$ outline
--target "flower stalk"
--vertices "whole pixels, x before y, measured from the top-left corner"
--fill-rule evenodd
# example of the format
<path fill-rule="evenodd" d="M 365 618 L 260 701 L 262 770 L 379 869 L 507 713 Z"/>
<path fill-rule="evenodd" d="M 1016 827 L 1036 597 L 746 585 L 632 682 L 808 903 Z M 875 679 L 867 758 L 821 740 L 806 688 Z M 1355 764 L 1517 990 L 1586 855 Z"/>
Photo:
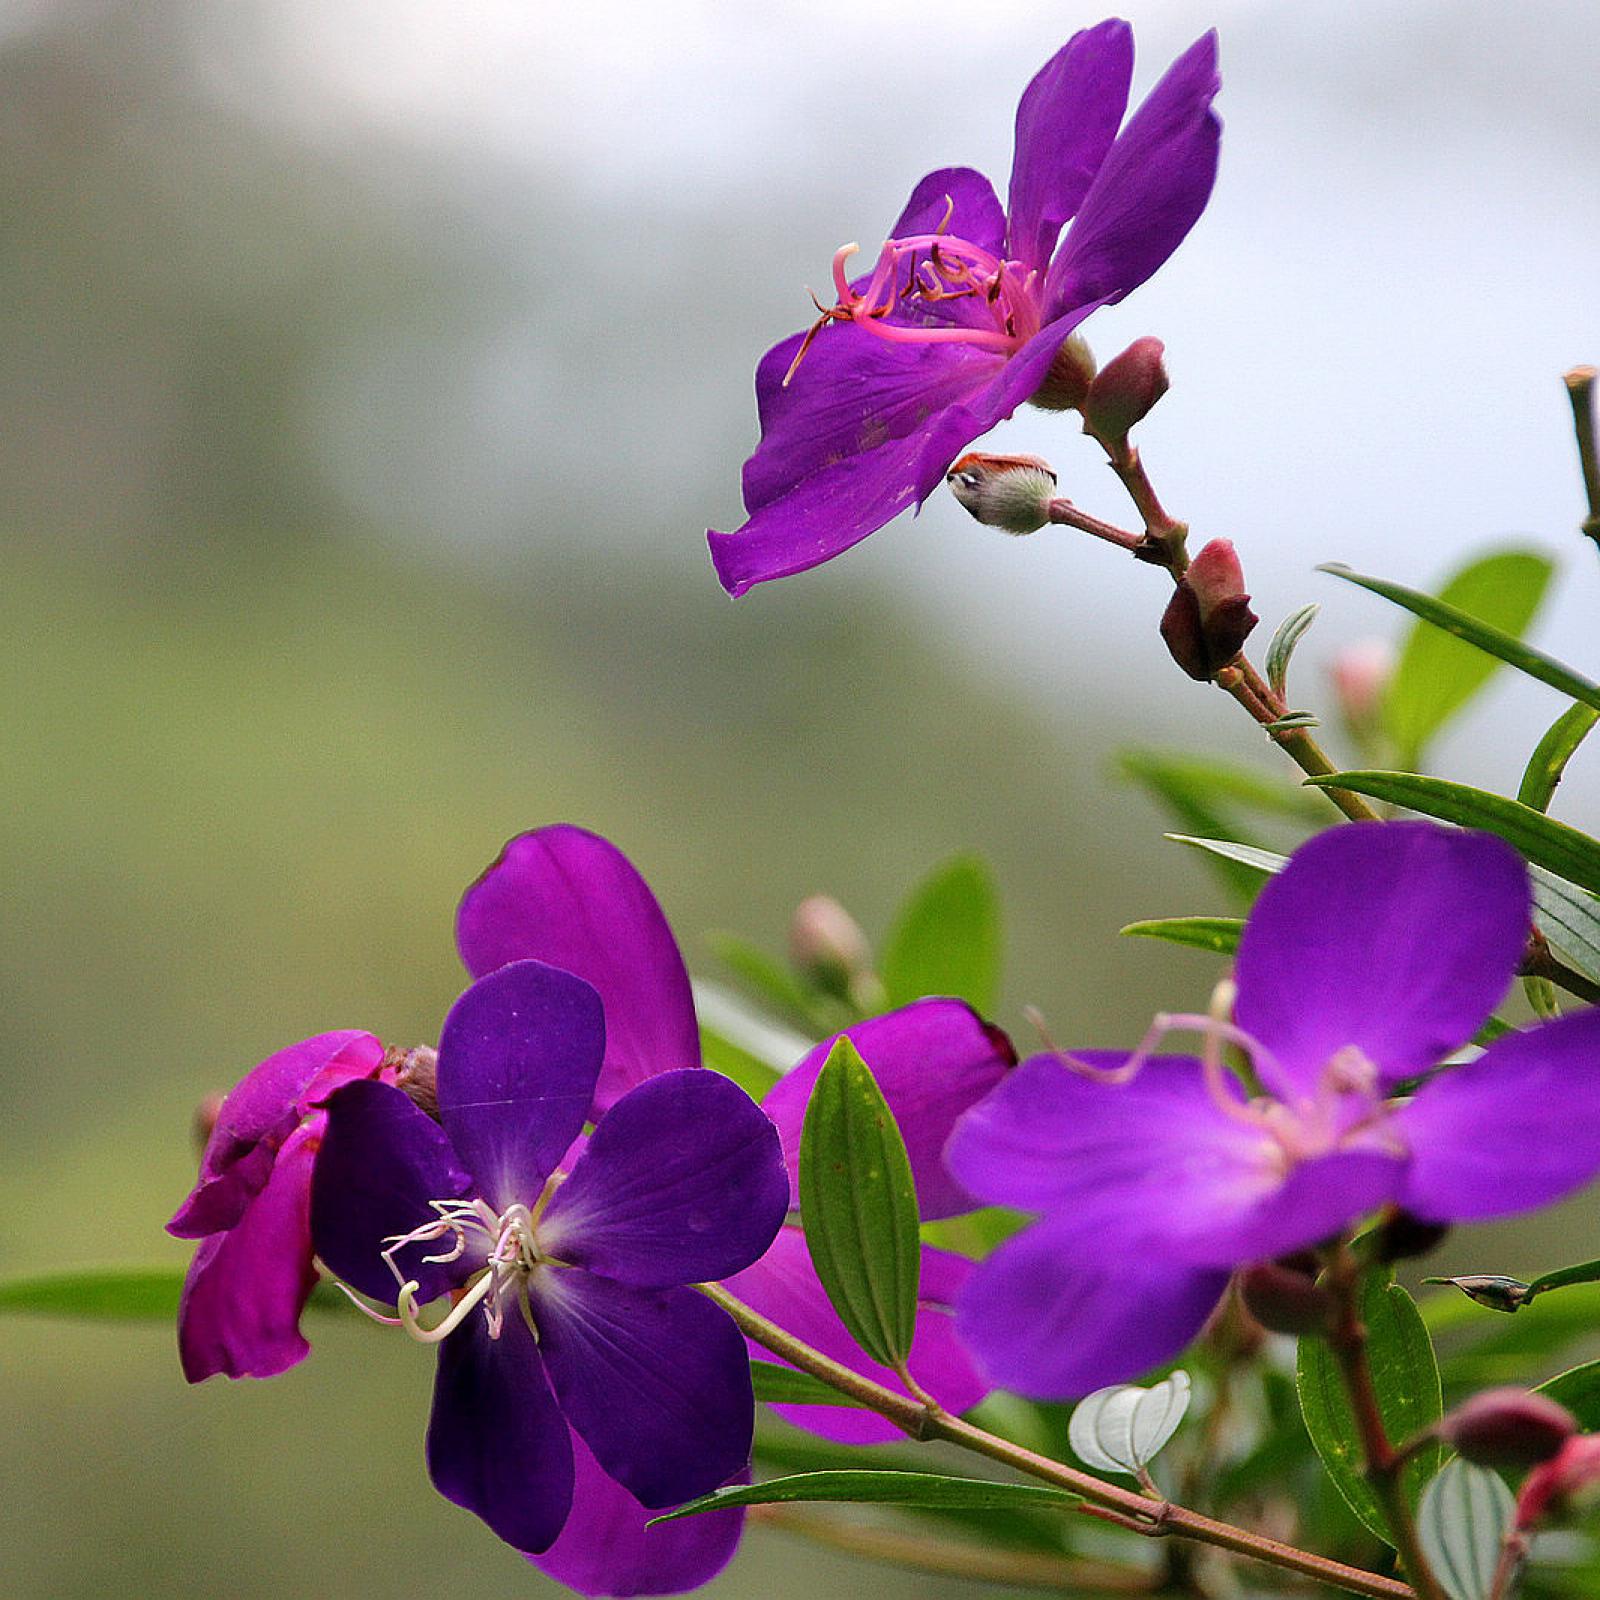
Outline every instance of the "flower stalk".
<path fill-rule="evenodd" d="M 699 1290 L 731 1316 L 747 1338 L 891 1421 L 915 1440 L 948 1442 L 1084 1498 L 1084 1510 L 1144 1535 L 1186 1538 L 1272 1565 L 1356 1594 L 1388 1600 L 1444 1600 L 1437 1590 L 1418 1591 L 1406 1584 L 1297 1549 L 1280 1541 L 1215 1520 L 1173 1503 L 1113 1485 L 991 1433 L 930 1403 L 921 1403 L 858 1374 L 777 1326 L 715 1283 L 703 1283 Z"/>
<path fill-rule="evenodd" d="M 1588 512 L 1580 526 L 1583 533 L 1600 547 L 1600 441 L 1597 437 L 1595 391 L 1600 375 L 1593 366 L 1578 366 L 1566 373 L 1564 378 L 1572 408 Z"/>

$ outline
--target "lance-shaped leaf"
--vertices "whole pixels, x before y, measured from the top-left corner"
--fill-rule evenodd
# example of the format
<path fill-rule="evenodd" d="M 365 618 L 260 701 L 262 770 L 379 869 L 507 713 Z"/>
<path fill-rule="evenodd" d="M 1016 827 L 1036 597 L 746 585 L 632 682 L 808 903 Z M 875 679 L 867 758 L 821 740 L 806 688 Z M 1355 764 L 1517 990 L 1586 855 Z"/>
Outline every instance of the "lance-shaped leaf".
<path fill-rule="evenodd" d="M 1417 1514 L 1417 1533 L 1429 1567 L 1453 1600 L 1490 1600 L 1503 1542 L 1515 1516 L 1515 1503 L 1508 1488 L 1494 1471 L 1457 1459 L 1448 1463 L 1426 1487 Z"/>
<path fill-rule="evenodd" d="M 1390 1441 L 1401 1442 L 1439 1422 L 1443 1409 L 1439 1371 L 1428 1332 L 1408 1292 L 1379 1273 L 1368 1273 L 1361 1286 L 1360 1319 L 1367 1330 L 1367 1358 L 1382 1420 Z M 1302 1412 L 1310 1437 L 1328 1473 L 1356 1515 L 1378 1538 L 1394 1543 L 1378 1499 L 1366 1479 L 1361 1439 L 1336 1360 L 1323 1338 L 1310 1336 L 1300 1339 L 1296 1375 Z M 1416 1453 L 1403 1471 L 1402 1485 L 1413 1508 L 1439 1462 L 1440 1448 L 1432 1443 Z"/>
<path fill-rule="evenodd" d="M 1600 686 L 1565 665 L 1462 610 L 1436 598 L 1389 581 L 1361 574 L 1335 562 L 1317 568 L 1382 596 L 1531 677 L 1555 687 L 1573 699 L 1600 709 Z"/>
<path fill-rule="evenodd" d="M 1546 812 L 1569 760 L 1600 718 L 1600 708 L 1579 703 L 1571 706 L 1556 720 L 1541 738 L 1527 764 L 1519 786 L 1517 800 L 1537 810 Z"/>
<path fill-rule="evenodd" d="M 1081 1497 L 1052 1487 L 945 1476 L 923 1472 L 841 1470 L 803 1473 L 758 1484 L 729 1486 L 653 1519 L 652 1525 L 734 1506 L 812 1502 L 837 1502 L 962 1509 L 1068 1508 L 1078 1503 Z"/>
<path fill-rule="evenodd" d="M 1540 926 L 1550 943 L 1558 948 L 1579 972 L 1600 984 L 1600 897 L 1536 865 L 1531 873 L 1534 900 Z"/>
<path fill-rule="evenodd" d="M 753 1359 L 750 1364 L 754 1394 L 758 1401 L 783 1404 L 813 1404 L 853 1406 L 859 1403 L 810 1374 L 782 1364 Z"/>
<path fill-rule="evenodd" d="M 1446 821 L 1498 834 L 1518 849 L 1527 860 L 1600 894 L 1600 842 L 1515 800 L 1463 784 L 1408 773 L 1358 770 L 1304 780 L 1312 786 L 1343 788 Z"/>
<path fill-rule="evenodd" d="M 1267 649 L 1265 660 L 1269 684 L 1281 700 L 1286 697 L 1287 673 L 1294 650 L 1314 620 L 1320 608 L 1316 603 L 1310 603 L 1288 616 L 1276 631 Z"/>
<path fill-rule="evenodd" d="M 997 1002 L 1001 967 L 1001 919 L 997 893 L 988 867 L 977 857 L 963 856 L 946 863 L 915 888 L 897 916 L 883 954 L 881 975 L 890 1007 L 899 1007 L 928 996 L 947 996 L 965 1000 L 983 1015 L 992 1012 Z"/>
<path fill-rule="evenodd" d="M 1423 749 L 1440 728 L 1478 693 L 1498 666 L 1496 659 L 1420 616 L 1404 643 L 1385 701 L 1384 721 L 1406 767 L 1416 766 Z M 1526 550 L 1502 551 L 1474 561 L 1456 572 L 1439 592 L 1438 602 L 1515 640 L 1520 638 L 1534 616 L 1552 573 L 1551 562 Z"/>
<path fill-rule="evenodd" d="M 1095 1391 L 1079 1402 L 1069 1419 L 1069 1443 L 1081 1461 L 1095 1471 L 1140 1474 L 1175 1433 L 1191 1402 L 1191 1380 L 1181 1368 L 1148 1389 L 1134 1385 L 1114 1385 Z"/>
<path fill-rule="evenodd" d="M 1264 875 L 1279 873 L 1287 864 L 1289 858 L 1281 853 L 1224 839 L 1201 838 L 1175 833 L 1163 835 L 1166 839 L 1239 864 Z"/>
<path fill-rule="evenodd" d="M 1600 1429 L 1600 1361 L 1590 1361 L 1564 1371 L 1537 1387 L 1534 1391 L 1555 1401 L 1572 1413 L 1581 1431 L 1587 1433 Z"/>
<path fill-rule="evenodd" d="M 1134 922 L 1118 930 L 1124 936 L 1153 938 L 1218 954 L 1231 955 L 1237 950 L 1244 924 L 1241 918 L 1194 916 Z"/>
<path fill-rule="evenodd" d="M 83 1320 L 170 1323 L 176 1316 L 184 1275 L 181 1270 L 154 1268 L 63 1272 L 0 1280 L 0 1312 L 21 1313 Z"/>
<path fill-rule="evenodd" d="M 914 1337 L 920 1273 L 919 1217 L 911 1168 L 899 1129 L 871 1073 L 849 1039 L 841 1037 L 834 1046 L 815 1084 L 803 1123 L 798 1183 L 801 1217 L 812 1262 L 835 1310 L 861 1348 L 881 1363 L 902 1371 Z"/>

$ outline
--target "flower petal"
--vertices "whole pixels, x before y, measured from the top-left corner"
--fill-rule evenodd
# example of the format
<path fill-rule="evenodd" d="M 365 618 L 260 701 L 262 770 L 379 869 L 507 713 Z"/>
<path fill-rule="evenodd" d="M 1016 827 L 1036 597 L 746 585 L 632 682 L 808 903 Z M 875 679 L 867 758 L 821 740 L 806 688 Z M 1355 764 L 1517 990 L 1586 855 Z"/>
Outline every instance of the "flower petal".
<path fill-rule="evenodd" d="M 624 1597 L 681 1593 L 699 1587 L 721 1572 L 737 1549 L 745 1521 L 742 1507 L 708 1513 L 656 1527 L 645 1526 L 653 1515 L 602 1470 L 578 1433 L 571 1434 L 575 1474 L 572 1510 L 559 1538 L 541 1555 L 530 1557 L 536 1567 L 557 1581 L 586 1595 Z M 741 1472 L 733 1481 L 747 1481 L 749 1474 Z"/>
<path fill-rule="evenodd" d="M 1101 164 L 1046 278 L 1045 299 L 1053 313 L 1095 301 L 1119 300 L 1148 279 L 1176 249 L 1204 209 L 1214 183 L 1221 125 L 1210 105 L 1219 88 L 1215 33 L 1207 33 L 1174 63 L 1131 118 Z"/>
<path fill-rule="evenodd" d="M 801 1229 L 786 1225 L 762 1260 L 725 1283 L 730 1292 L 757 1311 L 837 1361 L 903 1394 L 908 1392 L 896 1373 L 868 1359 L 845 1329 L 815 1273 Z M 950 1411 L 959 1414 L 978 1404 L 989 1388 L 956 1336 L 953 1312 L 955 1300 L 973 1267 L 962 1257 L 924 1245 L 922 1252 L 920 1306 L 908 1368 L 921 1387 Z M 824 1437 L 851 1444 L 871 1444 L 903 1437 L 899 1430 L 875 1413 L 850 1407 L 782 1405 L 773 1409 L 793 1424 Z M 778 1359 L 752 1342 L 749 1353 L 758 1359 Z"/>
<path fill-rule="evenodd" d="M 1588 1181 L 1600 1168 L 1600 1010 L 1587 1010 L 1496 1040 L 1476 1061 L 1449 1069 L 1423 1086 L 1392 1122 L 1413 1153 L 1404 1205 L 1432 1221 L 1466 1221 L 1505 1215 L 1553 1202 Z"/>
<path fill-rule="evenodd" d="M 384 1083 L 359 1081 L 337 1090 L 328 1101 L 327 1121 L 311 1187 L 311 1233 L 319 1258 L 336 1274 L 368 1297 L 389 1305 L 395 1302 L 399 1282 L 380 1256 L 386 1242 L 435 1219 L 430 1202 L 461 1197 L 469 1191 L 472 1180 L 460 1169 L 445 1132 L 400 1090 Z M 430 1264 L 422 1258 L 449 1249 L 450 1240 L 407 1246 L 394 1257 L 401 1273 L 419 1283 L 418 1300 L 425 1304 L 461 1281 L 482 1261 Z"/>
<path fill-rule="evenodd" d="M 1224 1292 L 1229 1278 L 1227 1271 L 1170 1264 L 1139 1254 L 1108 1255 L 1092 1228 L 1086 1230 L 1072 1213 L 1061 1213 L 1017 1234 L 977 1267 L 957 1307 L 957 1329 L 995 1384 L 1036 1399 L 1074 1399 L 1106 1385 L 1130 1380 L 1181 1352 L 1200 1330 Z"/>
<path fill-rule="evenodd" d="M 232 1378 L 273 1376 L 291 1367 L 310 1352 L 298 1328 L 299 1317 L 317 1275 L 313 1266 L 309 1209 L 315 1128 L 309 1125 L 290 1134 L 263 1189 L 248 1202 L 232 1227 L 201 1241 L 186 1277 L 178 1311 L 179 1352 L 185 1376 L 191 1384 L 220 1373 Z"/>
<path fill-rule="evenodd" d="M 849 1037 L 871 1070 L 897 1122 L 911 1161 L 921 1216 L 927 1221 L 971 1211 L 978 1202 L 946 1172 L 941 1153 L 957 1118 L 992 1090 L 1016 1062 L 1009 1040 L 962 1001 L 935 998 L 922 1000 L 850 1028 L 814 1048 L 764 1096 L 762 1108 L 778 1127 L 791 1180 L 791 1204 L 798 1206 L 798 1155 L 805 1110 L 818 1075 L 838 1037 Z"/>
<path fill-rule="evenodd" d="M 1486 834 L 1466 833 L 1423 822 L 1353 823 L 1331 829 L 1298 848 L 1282 873 L 1268 882 L 1247 921 L 1236 960 L 1236 1021 L 1276 1057 L 1256 1064 L 1264 1083 L 1288 1100 L 1314 1093 L 1330 1056 L 1354 1045 L 1378 1067 L 1386 1086 L 1422 1073 L 1468 1039 L 1503 995 L 1518 964 L 1529 926 L 1530 895 L 1526 870 L 1510 846 Z"/>
<path fill-rule="evenodd" d="M 565 1525 L 572 1501 L 574 1470 L 569 1430 L 546 1381 L 539 1350 L 522 1317 L 514 1311 L 505 1317 L 499 1339 L 490 1338 L 484 1317 L 474 1314 L 440 1346 L 427 1444 L 428 1469 L 436 1488 L 449 1500 L 475 1513 L 501 1538 L 522 1552 L 548 1550 Z"/>
<path fill-rule="evenodd" d="M 601 1119 L 566 1182 L 557 1190 L 539 1225 L 541 1247 L 561 1260 L 638 1287 L 659 1288 L 726 1277 L 760 1258 L 781 1226 L 788 1207 L 789 1185 L 778 1134 L 768 1117 L 739 1086 L 712 1072 L 688 1070 L 660 1075 L 632 1090 Z"/>
<path fill-rule="evenodd" d="M 533 958 L 583 979 L 599 993 L 605 1013 L 605 1057 L 594 1110 L 603 1111 L 629 1088 L 658 1072 L 701 1065 L 698 1028 L 688 975 L 668 922 L 644 878 L 620 850 L 601 836 L 571 825 L 555 825 L 525 833 L 509 842 L 493 865 L 466 891 L 457 914 L 457 946 L 474 979 L 514 961 Z"/>
<path fill-rule="evenodd" d="M 1061 228 L 1074 215 L 1113 143 L 1126 108 L 1133 66 L 1133 35 L 1127 22 L 1113 18 L 1074 35 L 1031 80 L 1018 105 L 1009 199 L 1011 256 L 1042 272 L 1049 262 Z"/>
<path fill-rule="evenodd" d="M 374 1072 L 382 1062 L 385 1047 L 374 1036 L 354 1029 L 317 1035 L 270 1056 L 242 1079 L 224 1100 L 204 1152 L 196 1186 L 167 1227 L 176 1237 L 197 1238 L 235 1226 L 252 1198 L 267 1184 L 278 1150 L 303 1117 L 309 1100 L 340 1082 Z"/>
<path fill-rule="evenodd" d="M 683 1287 L 657 1291 L 633 1288 L 580 1269 L 545 1269 L 529 1286 L 544 1359 L 564 1412 L 605 1471 L 647 1508 L 676 1505 L 720 1486 L 748 1463 L 753 1435 L 753 1393 L 744 1341 L 729 1317 L 698 1292 Z"/>
<path fill-rule="evenodd" d="M 600 998 L 585 980 L 539 961 L 524 960 L 505 965 L 473 984 L 453 1005 L 441 1030 L 436 1077 L 440 1118 L 457 1154 L 498 1211 L 518 1200 L 531 1204 L 588 1117 L 604 1053 L 605 1023 Z"/>

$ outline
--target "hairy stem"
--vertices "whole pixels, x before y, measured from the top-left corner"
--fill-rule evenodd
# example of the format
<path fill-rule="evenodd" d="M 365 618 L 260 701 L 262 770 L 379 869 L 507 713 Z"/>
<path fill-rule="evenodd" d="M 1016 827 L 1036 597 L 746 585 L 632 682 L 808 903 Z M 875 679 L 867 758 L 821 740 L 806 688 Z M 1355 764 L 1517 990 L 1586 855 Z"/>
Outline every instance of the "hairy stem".
<path fill-rule="evenodd" d="M 1147 1536 L 1173 1536 L 1187 1538 L 1276 1566 L 1360 1595 L 1405 1600 L 1415 1592 L 1405 1584 L 1309 1553 L 1167 1502 L 1114 1485 L 1001 1438 L 930 1403 L 925 1404 L 865 1377 L 794 1337 L 716 1284 L 701 1284 L 700 1291 L 727 1312 L 745 1334 L 766 1349 L 891 1421 L 914 1439 L 946 1441 L 1082 1497 L 1093 1508 L 1102 1508 L 1114 1520 Z M 1442 1600 L 1435 1590 L 1421 1600 Z"/>
<path fill-rule="evenodd" d="M 1600 444 L 1597 440 L 1595 389 L 1600 374 L 1593 366 L 1579 366 L 1563 375 L 1572 407 L 1588 512 L 1581 526 L 1582 532 L 1600 546 Z"/>

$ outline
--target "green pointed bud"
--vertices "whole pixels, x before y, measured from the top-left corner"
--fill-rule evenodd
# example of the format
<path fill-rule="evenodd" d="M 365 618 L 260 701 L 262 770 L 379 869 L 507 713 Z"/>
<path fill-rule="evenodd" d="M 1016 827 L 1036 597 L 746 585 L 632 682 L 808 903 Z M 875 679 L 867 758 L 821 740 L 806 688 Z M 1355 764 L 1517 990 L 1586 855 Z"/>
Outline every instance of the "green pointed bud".
<path fill-rule="evenodd" d="M 1041 458 L 1025 455 L 994 455 L 974 452 L 959 458 L 946 477 L 958 501 L 979 522 L 1018 536 L 1034 532 L 1049 521 L 1049 507 L 1056 494 L 1057 480 L 1054 471 Z"/>
<path fill-rule="evenodd" d="M 1096 376 L 1096 361 L 1087 343 L 1078 334 L 1072 334 L 1061 344 L 1054 357 L 1043 381 L 1030 399 L 1033 405 L 1049 412 L 1081 409 Z"/>
<path fill-rule="evenodd" d="M 1130 430 L 1150 412 L 1169 387 L 1162 340 L 1147 336 L 1136 341 L 1107 364 L 1094 379 L 1083 405 L 1086 428 L 1104 441 L 1124 440 Z"/>
<path fill-rule="evenodd" d="M 1548 1397 L 1513 1387 L 1492 1389 L 1474 1396 L 1445 1416 L 1438 1426 L 1437 1434 L 1466 1460 L 1485 1467 L 1521 1468 L 1533 1466 L 1553 1458 L 1577 1431 L 1576 1419 L 1566 1409 Z"/>
<path fill-rule="evenodd" d="M 1161 634 L 1177 664 L 1191 677 L 1205 682 L 1236 658 L 1259 619 L 1250 609 L 1241 567 L 1231 541 L 1220 539 L 1209 542 L 1200 550 L 1177 585 L 1160 624 Z"/>

